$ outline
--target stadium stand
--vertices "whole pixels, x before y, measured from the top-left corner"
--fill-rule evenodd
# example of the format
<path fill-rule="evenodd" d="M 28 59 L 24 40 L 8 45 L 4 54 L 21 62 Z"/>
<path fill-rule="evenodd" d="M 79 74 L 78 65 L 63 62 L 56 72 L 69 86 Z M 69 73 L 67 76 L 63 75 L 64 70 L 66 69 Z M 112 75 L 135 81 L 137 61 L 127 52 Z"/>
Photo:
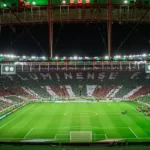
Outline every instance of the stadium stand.
<path fill-rule="evenodd" d="M 23 99 L 17 96 L 13 95 L 9 96 L 6 96 L 5 98 L 6 100 L 10 100 L 14 103 L 19 103 L 23 102 Z"/>
<path fill-rule="evenodd" d="M 2 100 L 2 98 L 0 98 L 0 111 L 14 104 L 12 103 L 10 103 L 10 102 L 6 100 L 7 101 Z"/>
<path fill-rule="evenodd" d="M 7 90 L 1 87 L 0 90 L 0 96 L 9 96 L 10 94 Z"/>
<path fill-rule="evenodd" d="M 133 99 L 139 96 L 144 95 L 150 93 L 150 87 L 144 87 L 140 86 L 131 96 L 128 97 L 131 99 Z"/>
<path fill-rule="evenodd" d="M 134 99 L 142 95 L 148 94 L 150 91 L 150 86 L 148 82 L 150 76 L 143 72 L 129 71 L 111 71 L 113 72 L 105 71 L 102 72 L 100 71 L 54 71 L 49 72 L 35 72 L 31 73 L 27 72 L 18 73 L 14 76 L 10 76 L 0 75 L 3 79 L 0 85 L 0 96 L 11 100 L 16 103 L 17 102 L 22 102 L 22 100 L 17 98 L 18 96 L 23 97 L 30 99 L 53 98 L 61 98 L 82 97 L 107 98 L 115 98 Z"/>

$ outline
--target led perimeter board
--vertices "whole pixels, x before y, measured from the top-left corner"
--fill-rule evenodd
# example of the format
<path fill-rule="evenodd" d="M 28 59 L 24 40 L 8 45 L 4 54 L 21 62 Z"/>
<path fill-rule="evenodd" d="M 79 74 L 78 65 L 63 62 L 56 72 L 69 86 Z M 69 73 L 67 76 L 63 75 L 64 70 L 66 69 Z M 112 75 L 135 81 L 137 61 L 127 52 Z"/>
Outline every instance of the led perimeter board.
<path fill-rule="evenodd" d="M 16 74 L 16 65 L 12 64 L 1 64 L 1 74 L 4 75 L 12 75 Z"/>

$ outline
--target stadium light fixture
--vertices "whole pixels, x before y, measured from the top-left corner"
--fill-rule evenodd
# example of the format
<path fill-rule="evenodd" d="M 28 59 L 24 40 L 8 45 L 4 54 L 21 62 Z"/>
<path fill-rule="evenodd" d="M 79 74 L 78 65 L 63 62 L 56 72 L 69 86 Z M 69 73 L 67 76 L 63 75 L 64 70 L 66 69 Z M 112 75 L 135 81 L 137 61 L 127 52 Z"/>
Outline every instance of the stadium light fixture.
<path fill-rule="evenodd" d="M 109 56 L 105 56 L 105 59 L 109 59 Z"/>
<path fill-rule="evenodd" d="M 10 58 L 15 58 L 17 56 L 13 55 L 10 55 Z"/>
<path fill-rule="evenodd" d="M 66 1 L 64 0 L 62 2 L 62 4 L 66 4 Z"/>
<path fill-rule="evenodd" d="M 37 57 L 33 56 L 30 58 L 34 59 Z"/>
<path fill-rule="evenodd" d="M 26 59 L 26 56 L 23 56 L 23 59 Z"/>
<path fill-rule="evenodd" d="M 129 2 L 126 0 L 124 0 L 124 3 L 127 4 Z"/>
<path fill-rule="evenodd" d="M 32 5 L 36 5 L 36 2 L 34 1 L 33 0 Z"/>
<path fill-rule="evenodd" d="M 66 59 L 65 55 L 63 58 L 64 59 Z"/>
<path fill-rule="evenodd" d="M 129 58 L 132 58 L 132 55 L 129 55 Z"/>
<path fill-rule="evenodd" d="M 58 56 L 56 56 L 55 59 L 58 60 Z"/>
<path fill-rule="evenodd" d="M 82 57 L 78 57 L 79 60 L 82 60 Z"/>
<path fill-rule="evenodd" d="M 42 59 L 45 59 L 47 57 L 43 56 L 42 55 Z"/>
<path fill-rule="evenodd" d="M 146 54 L 142 54 L 142 57 L 146 57 L 147 55 Z"/>
<path fill-rule="evenodd" d="M 90 58 L 86 56 L 85 59 L 89 59 Z"/>
<path fill-rule="evenodd" d="M 115 56 L 113 57 L 115 58 L 121 58 L 121 56 L 117 55 Z"/>
<path fill-rule="evenodd" d="M 2 5 L 5 7 L 8 5 L 4 4 Z"/>
<path fill-rule="evenodd" d="M 74 56 L 74 60 L 77 60 L 79 58 L 76 56 Z"/>

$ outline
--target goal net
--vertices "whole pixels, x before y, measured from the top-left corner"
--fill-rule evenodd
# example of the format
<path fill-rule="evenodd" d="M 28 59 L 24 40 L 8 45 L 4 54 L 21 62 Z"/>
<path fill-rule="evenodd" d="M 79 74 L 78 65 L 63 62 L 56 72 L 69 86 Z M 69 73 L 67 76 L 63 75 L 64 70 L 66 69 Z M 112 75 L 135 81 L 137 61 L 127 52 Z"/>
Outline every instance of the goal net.
<path fill-rule="evenodd" d="M 92 142 L 92 131 L 70 131 L 70 142 Z"/>

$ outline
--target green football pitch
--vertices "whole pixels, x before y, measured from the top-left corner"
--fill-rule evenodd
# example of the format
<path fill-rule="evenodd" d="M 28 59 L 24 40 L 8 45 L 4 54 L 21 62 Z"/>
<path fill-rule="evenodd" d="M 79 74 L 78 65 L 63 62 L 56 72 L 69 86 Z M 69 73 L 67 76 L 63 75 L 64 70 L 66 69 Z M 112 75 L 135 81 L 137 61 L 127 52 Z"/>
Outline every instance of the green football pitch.
<path fill-rule="evenodd" d="M 23 107 L 17 111 L 5 118 L 0 121 L 0 141 L 33 141 L 55 142 L 70 142 L 71 139 L 81 141 L 92 139 L 92 142 L 108 141 L 115 140 L 120 141 L 124 140 L 133 141 L 150 141 L 150 118 L 141 113 L 136 110 L 137 104 L 130 102 L 106 102 L 102 103 L 35 103 L 29 104 Z M 127 114 L 122 114 L 122 112 L 127 110 Z"/>

